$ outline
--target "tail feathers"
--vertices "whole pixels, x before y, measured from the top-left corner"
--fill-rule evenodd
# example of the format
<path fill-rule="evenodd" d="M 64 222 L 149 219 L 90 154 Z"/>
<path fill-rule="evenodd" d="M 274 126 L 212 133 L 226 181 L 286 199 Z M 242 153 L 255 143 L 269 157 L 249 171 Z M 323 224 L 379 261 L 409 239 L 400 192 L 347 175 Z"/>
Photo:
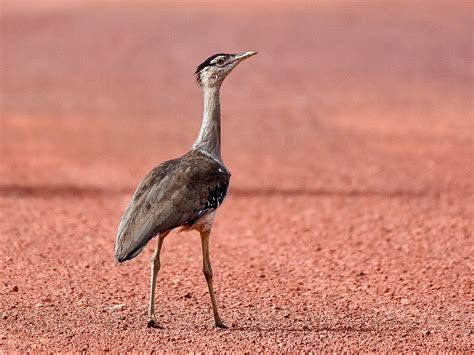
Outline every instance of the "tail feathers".
<path fill-rule="evenodd" d="M 124 251 L 118 250 L 117 246 L 115 249 L 115 257 L 118 262 L 121 263 L 125 261 L 130 260 L 136 257 L 143 249 L 145 245 L 142 246 L 134 249 L 130 251 Z"/>
<path fill-rule="evenodd" d="M 120 263 L 125 261 L 130 260 L 137 256 L 143 249 L 146 245 L 149 239 L 147 238 L 136 238 L 135 232 L 133 228 L 125 222 L 120 224 L 117 236 L 115 246 L 115 256 L 116 260 Z"/>
<path fill-rule="evenodd" d="M 125 233 L 120 233 L 117 238 L 115 245 L 115 256 L 116 260 L 120 263 L 125 261 L 130 260 L 137 256 L 144 248 L 149 240 L 150 239 L 141 239 L 135 240 Z"/>
<path fill-rule="evenodd" d="M 158 232 L 153 227 L 150 219 L 144 221 L 144 223 L 132 223 L 128 220 L 122 220 L 119 226 L 115 246 L 115 258 L 120 263 L 134 258 L 142 251 L 147 244 Z"/>

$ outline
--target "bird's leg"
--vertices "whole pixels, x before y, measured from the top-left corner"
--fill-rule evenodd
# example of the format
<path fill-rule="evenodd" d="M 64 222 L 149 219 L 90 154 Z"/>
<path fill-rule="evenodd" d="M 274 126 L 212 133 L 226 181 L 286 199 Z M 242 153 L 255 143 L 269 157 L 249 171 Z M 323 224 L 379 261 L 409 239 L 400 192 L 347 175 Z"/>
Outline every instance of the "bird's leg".
<path fill-rule="evenodd" d="M 210 294 L 211 300 L 214 316 L 216 326 L 222 328 L 228 328 L 222 321 L 219 315 L 212 281 L 212 272 L 209 254 L 209 244 L 210 230 L 200 232 L 201 237 L 203 256 L 203 272 L 205 276 L 208 286 Z"/>
<path fill-rule="evenodd" d="M 159 235 L 159 240 L 153 255 L 151 259 L 151 280 L 149 308 L 148 322 L 147 326 L 149 327 L 160 328 L 156 320 L 154 303 L 156 283 L 157 275 L 160 269 L 160 254 L 165 235 Z"/>

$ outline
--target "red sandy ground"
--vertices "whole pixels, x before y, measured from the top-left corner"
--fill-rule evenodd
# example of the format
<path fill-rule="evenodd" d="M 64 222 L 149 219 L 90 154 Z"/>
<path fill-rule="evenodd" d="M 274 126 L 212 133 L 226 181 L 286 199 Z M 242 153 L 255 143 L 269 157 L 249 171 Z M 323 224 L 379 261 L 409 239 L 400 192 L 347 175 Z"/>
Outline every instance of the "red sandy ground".
<path fill-rule="evenodd" d="M 250 350 L 472 351 L 473 160 L 472 61 L 472 8 L 469 2 L 373 3 L 348 2 L 269 6 L 267 2 L 229 7 L 210 3 L 171 5 L 144 3 L 46 3 L 41 6 L 10 1 L 4 4 L 1 20 L 1 75 L 0 260 L 1 264 L 0 351 L 132 351 Z M 233 174 L 230 194 L 218 214 L 211 240 L 211 253 L 221 314 L 231 329 L 214 329 L 207 288 L 201 269 L 200 241 L 195 233 L 172 235 L 165 241 L 158 284 L 157 311 L 164 330 L 146 329 L 150 258 L 154 242 L 138 258 L 120 266 L 114 262 L 113 247 L 118 220 L 136 184 L 146 172 L 161 161 L 183 154 L 190 146 L 200 125 L 202 98 L 191 77 L 195 66 L 212 53 L 257 50 L 260 54 L 244 63 L 227 79 L 222 89 L 224 159 Z"/>

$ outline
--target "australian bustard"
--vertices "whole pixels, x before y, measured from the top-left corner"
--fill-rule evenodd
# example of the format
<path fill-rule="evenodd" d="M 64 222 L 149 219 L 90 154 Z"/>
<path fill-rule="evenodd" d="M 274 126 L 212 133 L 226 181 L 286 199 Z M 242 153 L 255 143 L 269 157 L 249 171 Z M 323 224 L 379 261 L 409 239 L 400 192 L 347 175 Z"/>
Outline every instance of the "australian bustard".
<path fill-rule="evenodd" d="M 217 54 L 212 56 L 197 67 L 196 74 L 197 81 L 204 94 L 204 111 L 202 125 L 197 138 L 190 151 L 180 158 L 167 161 L 157 166 L 143 178 L 133 195 L 120 221 L 115 246 L 115 257 L 119 263 L 136 257 L 151 239 L 158 235 L 157 246 L 151 260 L 151 278 L 148 327 L 159 327 L 155 314 L 154 299 L 157 274 L 160 268 L 160 251 L 165 238 L 171 230 L 179 227 L 183 230 L 197 230 L 201 237 L 203 257 L 203 271 L 208 285 L 216 327 L 226 328 L 219 315 L 213 288 L 211 265 L 209 255 L 209 238 L 216 210 L 223 201 L 226 195 L 231 174 L 222 161 L 221 152 L 220 100 L 219 93 L 221 85 L 226 76 L 243 60 L 256 54 L 256 52 L 246 52 L 237 54 Z"/>

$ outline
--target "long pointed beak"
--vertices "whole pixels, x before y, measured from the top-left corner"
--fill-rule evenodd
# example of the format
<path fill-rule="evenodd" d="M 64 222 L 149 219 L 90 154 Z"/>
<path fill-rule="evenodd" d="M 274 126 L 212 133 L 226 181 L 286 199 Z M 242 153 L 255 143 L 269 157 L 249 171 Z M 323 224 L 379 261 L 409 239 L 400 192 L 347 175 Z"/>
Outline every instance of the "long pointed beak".
<path fill-rule="evenodd" d="M 254 52 L 251 51 L 247 52 L 239 53 L 234 56 L 234 60 L 239 62 L 257 54 L 257 52 Z"/>

